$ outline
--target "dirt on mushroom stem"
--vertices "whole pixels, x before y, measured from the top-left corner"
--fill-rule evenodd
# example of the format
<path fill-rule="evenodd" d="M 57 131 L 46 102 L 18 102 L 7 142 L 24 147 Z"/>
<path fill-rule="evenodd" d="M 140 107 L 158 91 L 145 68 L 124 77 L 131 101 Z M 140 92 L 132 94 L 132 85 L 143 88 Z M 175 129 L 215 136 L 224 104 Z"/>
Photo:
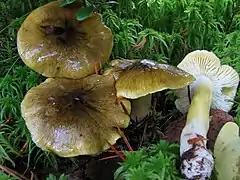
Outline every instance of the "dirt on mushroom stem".
<path fill-rule="evenodd" d="M 234 122 L 234 121 L 233 117 L 226 112 L 222 110 L 215 109 L 211 109 L 210 114 L 211 119 L 208 132 L 207 137 L 208 138 L 207 145 L 212 152 L 213 152 L 214 148 L 214 144 L 218 134 L 223 126 L 226 122 Z M 186 115 L 182 115 L 181 117 L 177 119 L 172 121 L 164 130 L 164 131 L 166 135 L 166 140 L 176 143 L 180 144 L 180 135 L 183 128 L 184 128 L 186 119 Z"/>

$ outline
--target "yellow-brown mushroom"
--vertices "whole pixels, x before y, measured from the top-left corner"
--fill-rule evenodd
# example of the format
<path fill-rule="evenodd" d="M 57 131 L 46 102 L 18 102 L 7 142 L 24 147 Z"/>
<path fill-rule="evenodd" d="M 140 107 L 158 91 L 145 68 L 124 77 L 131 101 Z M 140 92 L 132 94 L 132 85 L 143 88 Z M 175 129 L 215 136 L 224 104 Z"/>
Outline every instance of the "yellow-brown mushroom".
<path fill-rule="evenodd" d="M 110 29 L 102 23 L 100 14 L 94 12 L 86 19 L 82 21 L 77 21 L 75 15 L 78 9 L 77 6 L 73 6 L 61 7 L 59 2 L 55 1 L 40 7 L 35 10 L 26 18 L 18 32 L 17 39 L 17 45 L 20 56 L 25 64 L 32 69 L 46 77 L 62 77 L 74 79 L 78 79 L 94 73 L 96 71 L 100 69 L 104 63 L 110 56 L 113 45 L 113 37 Z"/>
<path fill-rule="evenodd" d="M 39 85 L 29 90 L 21 104 L 22 115 L 26 122 L 26 125 L 31 134 L 33 140 L 36 144 L 38 146 L 44 150 L 53 152 L 62 157 L 69 157 L 88 154 L 94 154 L 102 151 L 109 147 L 108 143 L 113 144 L 120 138 L 117 128 L 125 128 L 129 125 L 130 102 L 125 99 L 121 99 L 121 102 L 116 103 L 116 91 L 114 85 L 115 81 L 112 75 L 94 75 L 96 74 L 78 80 L 74 80 L 59 78 L 49 78 Z"/>
<path fill-rule="evenodd" d="M 193 76 L 183 70 L 173 66 L 165 64 L 160 64 L 151 60 L 143 59 L 145 60 L 114 60 L 110 62 L 113 67 L 113 71 L 115 71 L 117 96 L 127 98 L 132 99 L 131 104 L 132 108 L 131 117 L 134 120 L 142 120 L 149 112 L 151 105 L 152 93 L 158 92 L 167 89 L 175 89 L 182 88 L 193 82 L 195 79 Z"/>

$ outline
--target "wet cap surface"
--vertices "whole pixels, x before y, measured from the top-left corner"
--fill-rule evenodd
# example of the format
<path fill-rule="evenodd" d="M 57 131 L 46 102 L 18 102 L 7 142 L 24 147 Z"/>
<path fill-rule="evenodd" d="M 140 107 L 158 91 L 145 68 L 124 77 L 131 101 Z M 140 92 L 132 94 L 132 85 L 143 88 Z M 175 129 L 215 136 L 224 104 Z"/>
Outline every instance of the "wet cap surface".
<path fill-rule="evenodd" d="M 96 69 L 100 69 L 104 63 L 110 56 L 113 44 L 113 39 L 111 30 L 104 25 L 101 21 L 101 16 L 96 13 L 92 13 L 86 20 L 80 21 L 76 21 L 75 14 L 78 8 L 70 8 L 60 7 L 59 2 L 52 2 L 40 7 L 35 10 L 26 18 L 18 32 L 17 41 L 18 51 L 23 61 L 27 66 L 46 77 L 63 77 L 75 79 L 78 79 L 94 73 Z"/>
<path fill-rule="evenodd" d="M 63 157 L 69 157 L 87 154 L 94 154 L 109 147 L 108 143 L 114 144 L 120 136 L 116 128 L 126 128 L 129 123 L 130 101 L 123 99 L 118 103 L 114 86 L 114 78 L 110 75 L 108 76 L 92 75 L 80 80 L 58 79 L 49 78 L 38 86 L 28 91 L 21 105 L 21 109 L 23 117 L 30 132 L 33 140 L 38 146 L 44 150 L 53 152 Z"/>

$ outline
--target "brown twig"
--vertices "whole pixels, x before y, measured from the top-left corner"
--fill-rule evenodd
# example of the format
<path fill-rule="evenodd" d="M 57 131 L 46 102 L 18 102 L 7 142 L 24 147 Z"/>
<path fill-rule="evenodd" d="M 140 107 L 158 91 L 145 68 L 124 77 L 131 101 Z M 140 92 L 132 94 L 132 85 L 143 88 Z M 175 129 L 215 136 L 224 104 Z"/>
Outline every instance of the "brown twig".
<path fill-rule="evenodd" d="M 2 165 L 0 165 L 0 169 L 1 169 L 10 175 L 14 177 L 18 177 L 19 179 L 20 180 L 30 180 L 17 172 L 9 168 Z"/>
<path fill-rule="evenodd" d="M 28 142 L 26 142 L 23 146 L 20 151 L 20 154 L 27 148 L 28 144 Z"/>
<path fill-rule="evenodd" d="M 122 161 L 125 161 L 125 158 L 120 154 L 122 153 L 118 151 L 114 146 L 109 143 L 108 143 L 111 148 L 119 157 L 119 159 L 120 157 Z"/>
<path fill-rule="evenodd" d="M 139 49 L 143 47 L 147 41 L 147 39 L 145 35 L 142 40 L 141 39 L 141 43 L 140 41 L 137 45 L 134 46 L 135 49 Z"/>
<path fill-rule="evenodd" d="M 100 161 L 105 160 L 116 158 L 117 158 L 125 155 L 121 154 L 119 155 L 115 155 L 106 157 L 99 159 Z"/>
<path fill-rule="evenodd" d="M 35 174 L 31 171 L 30 170 L 31 176 L 30 180 L 39 180 Z"/>
<path fill-rule="evenodd" d="M 145 124 L 142 136 L 141 140 L 139 144 L 139 147 L 141 147 L 143 143 L 144 138 L 146 133 L 149 121 L 149 118 Z"/>
<path fill-rule="evenodd" d="M 34 176 L 35 176 L 31 170 L 30 174 L 31 172 L 31 176 L 30 180 L 34 180 Z"/>
<path fill-rule="evenodd" d="M 6 124 L 9 124 L 12 120 L 13 122 L 13 118 L 11 114 L 9 114 L 8 119 L 3 122 L 2 124 L 8 125 Z M 0 130 L 2 127 L 3 126 L 0 126 Z"/>
<path fill-rule="evenodd" d="M 120 129 L 119 127 L 118 130 L 118 131 L 120 135 L 123 139 L 128 148 L 130 152 L 133 152 L 133 150 L 129 142 L 124 134 Z"/>

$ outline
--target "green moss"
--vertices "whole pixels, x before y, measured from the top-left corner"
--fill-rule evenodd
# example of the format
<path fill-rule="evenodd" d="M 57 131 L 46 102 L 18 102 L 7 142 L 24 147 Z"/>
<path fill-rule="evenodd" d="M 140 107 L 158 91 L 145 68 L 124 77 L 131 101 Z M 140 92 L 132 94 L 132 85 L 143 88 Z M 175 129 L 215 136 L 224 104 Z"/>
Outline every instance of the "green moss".
<path fill-rule="evenodd" d="M 163 180 L 167 179 L 172 180 L 178 180 L 182 179 L 179 171 L 177 168 L 176 162 L 179 161 L 179 146 L 177 145 L 168 143 L 167 141 L 162 140 L 157 144 L 151 146 L 147 148 L 142 148 L 137 151 L 133 152 L 125 152 L 126 159 L 116 171 L 114 179 L 119 180 L 149 180 L 156 179 Z"/>

